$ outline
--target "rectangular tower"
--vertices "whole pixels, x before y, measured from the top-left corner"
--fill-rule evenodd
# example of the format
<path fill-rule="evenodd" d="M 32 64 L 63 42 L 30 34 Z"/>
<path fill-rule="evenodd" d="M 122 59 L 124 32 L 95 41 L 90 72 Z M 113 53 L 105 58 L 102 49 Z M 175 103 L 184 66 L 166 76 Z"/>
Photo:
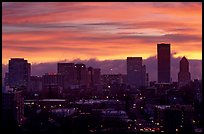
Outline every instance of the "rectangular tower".
<path fill-rule="evenodd" d="M 142 61 L 142 57 L 127 57 L 127 75 L 128 83 L 131 87 L 136 88 L 143 86 L 145 86 L 144 77 L 145 79 L 146 70 L 144 66 L 143 68 Z"/>
<path fill-rule="evenodd" d="M 158 83 L 170 83 L 170 44 L 166 44 L 162 43 L 163 44 L 157 44 L 157 52 L 158 68 Z"/>
<path fill-rule="evenodd" d="M 74 85 L 74 83 L 76 79 L 76 71 L 74 63 L 59 63 L 58 62 L 57 67 L 58 74 L 62 75 L 64 80 L 63 81 L 63 89 L 68 89 L 73 83 Z"/>
<path fill-rule="evenodd" d="M 11 88 L 12 87 L 18 88 L 23 86 L 24 87 L 28 90 L 27 91 L 29 90 L 30 78 L 31 71 L 31 67 L 30 63 L 27 62 L 27 60 L 25 60 L 22 58 L 11 58 L 9 61 L 9 70 L 8 74 L 9 72 L 8 84 Z"/>

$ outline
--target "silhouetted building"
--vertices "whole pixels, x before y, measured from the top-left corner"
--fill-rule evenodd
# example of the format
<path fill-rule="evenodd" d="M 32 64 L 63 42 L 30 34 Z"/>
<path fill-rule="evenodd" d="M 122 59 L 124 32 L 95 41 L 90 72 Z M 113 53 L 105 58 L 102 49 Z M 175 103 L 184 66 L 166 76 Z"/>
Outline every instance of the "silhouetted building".
<path fill-rule="evenodd" d="M 30 81 L 30 90 L 31 92 L 36 93 L 40 92 L 42 89 L 42 77 L 38 76 L 31 76 Z"/>
<path fill-rule="evenodd" d="M 63 80 L 64 78 L 63 83 L 63 89 L 67 89 L 70 88 L 71 85 L 75 84 L 76 78 L 76 69 L 74 63 L 59 63 L 58 62 L 57 67 L 58 74 L 63 75 Z"/>
<path fill-rule="evenodd" d="M 146 78 L 145 76 L 146 81 L 145 79 L 146 84 L 145 84 L 148 88 L 149 84 L 149 75 L 150 74 L 146 73 Z"/>
<path fill-rule="evenodd" d="M 180 60 L 180 69 L 178 75 L 178 77 L 179 87 L 183 86 L 187 84 L 191 81 L 191 76 L 189 70 L 189 63 L 185 56 Z"/>
<path fill-rule="evenodd" d="M 30 77 L 31 71 L 31 64 L 27 62 L 27 60 L 22 59 L 24 58 L 11 58 L 9 61 L 9 79 L 8 77 L 9 82 L 8 82 L 10 87 L 14 87 L 18 88 L 24 86 L 27 90 L 28 92 L 29 90 Z"/>
<path fill-rule="evenodd" d="M 9 91 L 3 92 L 2 97 L 2 106 L 3 122 L 4 120 L 3 124 L 5 124 L 9 123 L 8 119 L 11 118 L 14 120 L 15 120 L 19 123 L 23 123 L 22 122 L 24 118 L 24 102 L 23 91 L 19 91 L 13 90 L 11 87 Z"/>
<path fill-rule="evenodd" d="M 94 84 L 101 84 L 101 78 L 100 80 L 101 76 L 101 69 L 99 68 L 94 68 L 93 71 L 93 76 Z"/>
<path fill-rule="evenodd" d="M 127 75 L 128 83 L 131 87 L 136 88 L 143 86 L 147 86 L 145 85 L 146 83 L 146 69 L 145 65 L 142 65 L 142 57 L 127 57 Z"/>
<path fill-rule="evenodd" d="M 158 68 L 158 83 L 168 83 L 172 82 L 170 80 L 170 73 L 171 75 L 170 70 L 170 44 L 166 44 L 162 43 L 163 44 L 157 44 L 157 52 Z"/>
<path fill-rule="evenodd" d="M 99 69 L 95 69 L 91 67 L 89 67 L 88 70 L 88 75 L 89 87 L 93 87 L 95 85 L 100 84 L 101 71 L 100 73 L 101 70 Z"/>
<path fill-rule="evenodd" d="M 113 84 L 122 84 L 123 83 L 122 74 L 105 74 L 101 76 L 101 78 L 103 85 L 107 86 Z"/>
<path fill-rule="evenodd" d="M 82 64 L 78 63 L 80 64 L 75 64 L 76 72 L 76 84 L 81 86 L 82 88 L 82 86 L 85 87 L 88 85 L 88 70 L 86 68 L 85 64 Z"/>
<path fill-rule="evenodd" d="M 142 86 L 147 86 L 148 78 L 147 79 L 148 76 L 146 72 L 146 66 L 144 64 L 142 67 L 142 73 L 141 78 L 142 82 Z"/>
<path fill-rule="evenodd" d="M 42 93 L 44 97 L 53 98 L 59 98 L 60 94 L 62 94 L 63 88 L 62 90 L 63 82 L 63 75 L 58 74 L 54 73 L 46 73 L 46 74 L 42 76 L 42 82 L 43 88 Z"/>
<path fill-rule="evenodd" d="M 61 87 L 62 89 L 63 81 L 63 75 L 58 74 L 54 73 L 44 73 L 46 74 L 42 76 L 42 84 L 43 88 L 47 87 L 51 85 L 56 85 Z"/>
<path fill-rule="evenodd" d="M 89 87 L 93 87 L 94 83 L 93 80 L 93 68 L 92 67 L 88 67 L 88 75 Z"/>

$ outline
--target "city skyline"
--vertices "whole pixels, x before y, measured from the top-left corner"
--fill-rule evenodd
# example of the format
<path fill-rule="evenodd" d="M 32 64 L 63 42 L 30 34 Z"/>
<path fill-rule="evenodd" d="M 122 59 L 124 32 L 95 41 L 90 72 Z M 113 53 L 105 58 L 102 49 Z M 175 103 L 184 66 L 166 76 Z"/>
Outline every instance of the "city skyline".
<path fill-rule="evenodd" d="M 71 133 L 101 133 L 127 133 L 157 132 L 178 133 L 193 133 L 202 132 L 202 40 L 202 2 L 100 2 L 2 2 L 2 9 L 2 123 L 2 130 L 11 133 L 54 133 L 58 134 Z"/>
<path fill-rule="evenodd" d="M 185 56 L 189 59 L 195 59 L 202 60 L 201 54 L 202 56 L 201 31 L 202 27 L 201 14 L 201 3 L 197 2 L 191 3 L 162 3 L 158 2 L 154 3 L 119 3 L 97 3 L 93 2 L 83 3 L 30 3 L 12 3 L 2 3 L 2 16 L 2 40 L 3 64 L 7 64 L 8 59 L 15 57 L 24 57 L 32 63 L 56 62 L 62 60 L 73 60 L 79 58 L 82 60 L 86 60 L 94 58 L 100 61 L 107 60 L 122 59 L 126 59 L 126 57 L 143 57 L 144 60 L 156 55 L 156 48 L 155 44 L 163 42 L 172 44 L 171 54 L 172 52 L 175 58 Z M 52 56 L 49 56 L 51 52 Z"/>
<path fill-rule="evenodd" d="M 91 66 L 95 68 L 100 68 L 102 74 L 127 74 L 126 69 L 127 62 L 125 58 L 125 60 L 109 60 L 99 61 L 95 59 L 85 60 L 76 59 L 72 61 L 70 61 L 64 60 L 56 62 L 51 62 L 36 64 L 31 64 L 31 75 L 37 76 L 41 76 L 45 74 L 46 73 L 57 73 L 57 64 L 60 63 L 83 63 L 87 65 L 87 67 Z M 148 72 L 149 74 L 149 81 L 157 81 L 157 60 L 156 56 L 145 59 L 144 60 L 144 65 L 146 65 L 147 74 Z M 192 77 L 192 81 L 194 79 L 202 79 L 202 69 L 202 60 L 189 60 L 189 69 L 191 73 Z M 177 74 L 178 76 L 179 68 L 179 63 L 182 58 L 183 57 L 174 58 L 171 54 L 171 75 L 172 81 L 177 81 L 178 79 Z M 8 71 L 8 65 L 2 65 L 2 80 L 4 79 L 6 71 L 7 73 Z M 31 62 L 29 61 L 28 61 L 29 63 Z"/>

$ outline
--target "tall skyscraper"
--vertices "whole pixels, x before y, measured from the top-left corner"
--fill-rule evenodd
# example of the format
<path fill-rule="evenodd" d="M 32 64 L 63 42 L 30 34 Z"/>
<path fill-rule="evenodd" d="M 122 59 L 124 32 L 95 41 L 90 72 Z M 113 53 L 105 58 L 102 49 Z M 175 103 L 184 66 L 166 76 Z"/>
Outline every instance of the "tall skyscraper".
<path fill-rule="evenodd" d="M 29 90 L 30 77 L 31 71 L 31 64 L 27 62 L 28 61 L 23 59 L 23 58 L 11 58 L 9 61 L 9 73 L 8 71 L 9 75 L 9 85 L 10 87 L 14 87 L 18 88 L 22 86 L 26 87 L 28 92 Z"/>
<path fill-rule="evenodd" d="M 63 89 L 66 89 L 70 88 L 71 85 L 74 84 L 75 80 L 76 82 L 76 69 L 74 63 L 59 63 L 58 62 L 57 67 L 58 74 L 62 75 L 64 80 L 63 81 Z"/>
<path fill-rule="evenodd" d="M 189 71 L 189 63 L 185 56 L 180 60 L 180 70 L 178 74 L 178 79 L 179 87 L 183 86 L 189 83 L 191 79 L 191 75 Z"/>
<path fill-rule="evenodd" d="M 100 84 L 100 81 L 101 73 L 99 68 L 96 68 L 88 67 L 88 76 L 89 86 L 92 87 L 95 85 Z"/>
<path fill-rule="evenodd" d="M 143 86 L 145 86 L 146 69 L 145 66 L 142 65 L 142 57 L 127 57 L 127 73 L 128 83 L 131 87 L 136 88 Z"/>
<path fill-rule="evenodd" d="M 76 77 L 77 83 L 75 83 L 81 86 L 87 86 L 88 84 L 88 70 L 86 68 L 85 64 L 77 63 L 79 64 L 75 64 L 76 72 Z"/>
<path fill-rule="evenodd" d="M 158 68 L 158 83 L 168 83 L 172 82 L 170 80 L 170 73 L 171 75 L 170 70 L 170 44 L 160 43 L 162 44 L 157 44 L 157 52 Z"/>

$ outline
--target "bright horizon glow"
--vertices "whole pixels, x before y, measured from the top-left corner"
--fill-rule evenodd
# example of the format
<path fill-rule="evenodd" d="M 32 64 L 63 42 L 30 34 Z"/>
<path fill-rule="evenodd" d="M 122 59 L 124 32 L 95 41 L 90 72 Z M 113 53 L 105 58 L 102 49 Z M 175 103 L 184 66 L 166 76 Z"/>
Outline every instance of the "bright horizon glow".
<path fill-rule="evenodd" d="M 11 2 L 2 2 L 2 64 L 8 64 L 8 59 L 18 57 L 24 58 L 31 63 L 54 62 L 65 60 L 71 61 L 75 59 L 88 60 L 88 59 L 107 60 L 125 59 L 128 57 L 141 57 L 146 60 L 149 57 L 157 55 L 157 44 L 162 42 L 171 44 L 171 53 L 176 53 L 173 57 L 181 57 L 185 56 L 189 59 L 195 59 L 202 60 L 202 2 L 187 2 L 183 3 L 177 2 L 123 2 L 124 3 L 116 2 L 59 2 L 37 2 L 33 3 L 29 2 L 23 2 L 19 3 Z"/>

